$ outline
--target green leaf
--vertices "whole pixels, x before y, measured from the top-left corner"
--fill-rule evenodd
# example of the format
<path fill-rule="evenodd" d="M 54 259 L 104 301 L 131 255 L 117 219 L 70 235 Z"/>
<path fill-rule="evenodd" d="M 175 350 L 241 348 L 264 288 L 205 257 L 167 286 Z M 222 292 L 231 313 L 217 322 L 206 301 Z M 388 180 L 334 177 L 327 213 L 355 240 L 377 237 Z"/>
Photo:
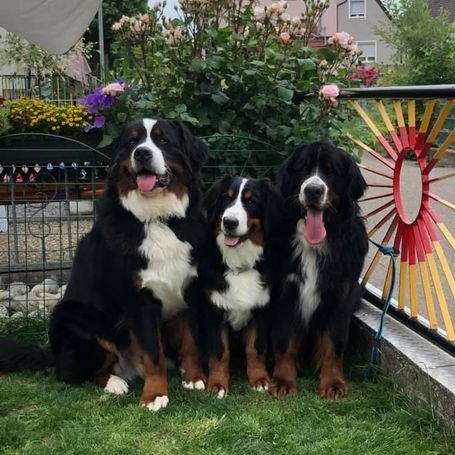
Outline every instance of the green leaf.
<path fill-rule="evenodd" d="M 217 104 L 219 105 L 226 104 L 230 99 L 228 96 L 221 92 L 219 92 L 211 95 L 212 100 Z"/>
<path fill-rule="evenodd" d="M 288 102 L 292 100 L 294 92 L 294 90 L 279 86 L 277 90 L 277 91 L 279 98 L 283 100 Z"/>
<path fill-rule="evenodd" d="M 316 68 L 316 64 L 314 60 L 312 59 L 306 58 L 308 59 L 297 59 L 298 63 L 302 70 L 307 71 L 313 70 Z"/>
<path fill-rule="evenodd" d="M 119 112 L 117 115 L 117 119 L 119 123 L 125 123 L 125 122 L 127 118 L 127 114 L 124 112 Z"/>
<path fill-rule="evenodd" d="M 205 60 L 198 58 L 196 58 L 191 61 L 190 69 L 194 72 L 202 72 L 206 70 L 207 65 Z"/>
<path fill-rule="evenodd" d="M 187 106 L 184 104 L 180 104 L 176 106 L 175 106 L 174 110 L 176 110 L 174 111 L 181 114 L 187 111 Z"/>
<path fill-rule="evenodd" d="M 189 123 L 196 126 L 200 124 L 197 118 L 196 118 L 192 116 L 186 112 L 185 112 L 180 115 L 180 119 L 185 122 Z"/>
<path fill-rule="evenodd" d="M 105 133 L 103 136 L 102 140 L 100 142 L 97 146 L 97 148 L 102 148 L 106 147 L 112 143 L 113 141 L 113 137 L 108 134 Z"/>

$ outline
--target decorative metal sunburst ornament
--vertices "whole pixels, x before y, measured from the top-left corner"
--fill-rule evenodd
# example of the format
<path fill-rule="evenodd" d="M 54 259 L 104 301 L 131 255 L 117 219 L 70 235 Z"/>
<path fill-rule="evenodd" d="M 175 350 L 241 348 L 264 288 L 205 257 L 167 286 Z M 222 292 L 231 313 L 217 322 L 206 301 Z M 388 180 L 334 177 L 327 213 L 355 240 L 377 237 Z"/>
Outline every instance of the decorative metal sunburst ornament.
<path fill-rule="evenodd" d="M 392 100 L 396 121 L 396 130 L 383 102 L 379 100 L 375 101 L 376 108 L 388 132 L 388 137 L 385 137 L 370 116 L 356 100 L 350 100 L 351 104 L 375 136 L 380 145 L 387 152 L 385 157 L 361 141 L 351 136 L 349 138 L 381 164 L 381 170 L 361 165 L 363 169 L 382 178 L 383 182 L 370 184 L 369 189 L 380 193 L 365 198 L 363 201 L 380 201 L 380 205 L 365 215 L 367 218 L 385 212 L 381 219 L 370 229 L 369 235 L 374 237 L 381 228 L 388 229 L 380 242 L 384 245 L 392 243 L 395 250 L 400 252 L 399 283 L 397 308 L 402 310 L 408 307 L 410 316 L 414 318 L 420 314 L 417 291 L 419 281 L 423 292 L 423 298 L 430 329 L 439 329 L 436 307 L 437 304 L 448 341 L 455 341 L 454 322 L 448 305 L 449 299 L 455 299 L 455 281 L 445 253 L 439 239 L 439 234 L 445 238 L 450 248 L 455 249 L 455 239 L 437 213 L 437 202 L 455 211 L 455 205 L 434 193 L 431 188 L 433 183 L 454 177 L 455 171 L 439 177 L 432 177 L 431 173 L 437 163 L 444 155 L 455 140 L 455 128 L 443 138 L 432 157 L 428 154 L 441 132 L 450 112 L 455 104 L 455 100 L 449 98 L 435 116 L 436 99 L 430 99 L 424 102 L 424 109 L 418 130 L 416 124 L 416 99 L 408 99 L 407 104 L 407 123 L 404 116 L 401 100 Z M 405 212 L 400 185 L 400 176 L 404 161 L 408 154 L 412 154 L 417 162 L 421 180 L 421 201 L 417 215 L 413 219 Z M 377 266 L 382 254 L 378 251 L 374 256 L 365 273 L 362 284 L 366 284 Z M 389 264 L 383 290 L 383 297 L 390 289 L 392 268 Z M 444 291 L 445 281 L 452 295 L 447 297 Z"/>

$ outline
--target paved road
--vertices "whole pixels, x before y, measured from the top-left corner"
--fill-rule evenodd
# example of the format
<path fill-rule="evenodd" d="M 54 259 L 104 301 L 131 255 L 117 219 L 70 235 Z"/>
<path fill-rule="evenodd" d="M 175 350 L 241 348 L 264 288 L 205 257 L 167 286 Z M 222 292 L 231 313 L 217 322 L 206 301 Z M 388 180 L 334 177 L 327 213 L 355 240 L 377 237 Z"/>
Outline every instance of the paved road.
<path fill-rule="evenodd" d="M 402 201 L 406 211 L 410 215 L 415 214 L 420 204 L 420 196 L 421 186 L 418 165 L 414 162 L 408 161 L 404 163 L 401 175 L 401 189 L 403 193 Z M 451 203 L 455 203 L 455 177 L 432 184 L 431 191 Z M 455 235 L 455 212 L 436 201 L 431 201 L 432 205 L 451 233 Z M 388 262 L 384 257 L 378 266 L 370 282 L 377 287 L 382 289 L 386 273 Z M 455 274 L 455 252 L 437 229 L 435 229 L 441 238 L 441 243 L 452 271 Z M 390 173 L 391 171 L 368 154 L 365 154 L 361 163 L 380 172 Z M 442 279 L 444 291 L 450 310 L 453 322 L 455 325 L 455 300 L 451 293 L 446 280 Z M 361 203 L 365 215 L 383 204 L 389 199 L 385 198 Z M 431 173 L 431 177 L 442 176 L 455 172 L 455 167 L 435 167 Z M 375 183 L 384 184 L 389 180 L 363 170 L 364 175 L 368 183 Z M 419 310 L 423 315 L 427 314 L 423 297 L 423 291 L 420 285 L 420 275 L 418 275 L 418 294 Z M 368 219 L 368 226 L 370 230 L 390 209 L 390 208 Z M 367 197 L 391 192 L 390 188 L 372 188 L 368 190 Z M 389 225 L 387 224 L 377 232 L 373 239 L 378 241 L 382 240 Z M 368 265 L 376 251 L 374 247 L 370 246 Z M 441 318 L 438 311 L 438 323 L 443 327 Z"/>

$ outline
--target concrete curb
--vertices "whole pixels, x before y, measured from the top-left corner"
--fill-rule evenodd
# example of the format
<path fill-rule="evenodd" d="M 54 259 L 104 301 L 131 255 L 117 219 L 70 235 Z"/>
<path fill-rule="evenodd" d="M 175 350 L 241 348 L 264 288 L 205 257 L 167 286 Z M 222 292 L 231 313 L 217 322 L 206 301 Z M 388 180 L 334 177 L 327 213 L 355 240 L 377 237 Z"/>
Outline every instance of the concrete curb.
<path fill-rule="evenodd" d="M 385 323 L 381 345 L 381 371 L 392 380 L 401 392 L 413 400 L 419 405 L 429 406 L 436 416 L 455 430 L 455 358 L 451 355 L 407 327 L 392 317 L 387 317 Z M 364 300 L 361 307 L 355 314 L 351 330 L 351 349 L 358 348 L 362 357 L 369 358 L 373 337 L 379 325 L 381 311 Z"/>

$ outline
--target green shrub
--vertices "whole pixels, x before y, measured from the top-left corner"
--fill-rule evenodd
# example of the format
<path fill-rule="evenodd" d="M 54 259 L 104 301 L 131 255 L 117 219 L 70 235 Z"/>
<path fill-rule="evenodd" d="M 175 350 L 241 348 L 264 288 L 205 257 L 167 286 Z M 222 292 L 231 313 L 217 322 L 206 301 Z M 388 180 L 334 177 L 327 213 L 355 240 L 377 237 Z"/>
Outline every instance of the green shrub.
<path fill-rule="evenodd" d="M 286 13 L 286 2 L 279 2 L 267 7 L 261 6 L 254 0 L 181 0 L 182 17 L 171 21 L 164 17 L 162 5 L 158 4 L 145 14 L 132 17 L 123 16 L 113 27 L 117 34 L 117 41 L 112 48 L 115 56 L 112 77 L 128 82 L 129 88 L 116 97 L 114 105 L 105 112 L 99 113 L 107 118 L 103 145 L 111 141 L 124 121 L 138 116 L 157 116 L 180 119 L 191 125 L 194 132 L 201 136 L 249 136 L 271 145 L 260 153 L 248 154 L 248 165 L 256 166 L 271 163 L 280 158 L 275 151 L 285 154 L 293 144 L 322 138 L 331 139 L 345 147 L 349 145 L 344 136 L 344 124 L 355 116 L 345 102 L 338 106 L 336 98 L 324 99 L 320 94 L 321 87 L 328 84 L 343 86 L 354 83 L 348 77 L 358 60 L 358 52 L 352 37 L 345 33 L 338 33 L 333 36 L 328 47 L 318 50 L 308 47 L 312 32 L 330 2 L 324 1 L 302 0 L 306 7 L 306 16 L 291 18 Z M 233 154 L 221 142 L 213 145 L 218 151 L 213 160 L 242 166 L 246 159 L 243 153 Z"/>

